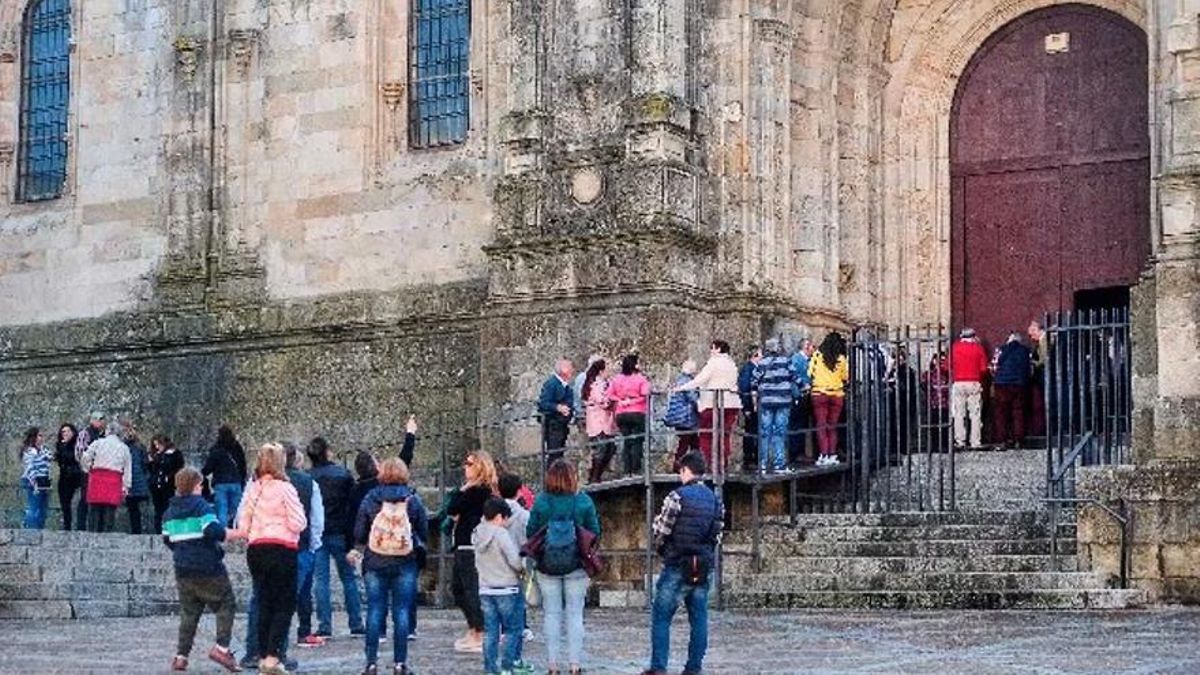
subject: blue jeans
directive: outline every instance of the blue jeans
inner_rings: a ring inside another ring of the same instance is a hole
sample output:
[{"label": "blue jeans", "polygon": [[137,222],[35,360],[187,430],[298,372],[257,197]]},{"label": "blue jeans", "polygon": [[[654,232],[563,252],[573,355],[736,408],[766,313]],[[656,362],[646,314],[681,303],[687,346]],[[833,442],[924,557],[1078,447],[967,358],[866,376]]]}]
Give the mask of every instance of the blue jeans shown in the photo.
[{"label": "blue jeans", "polygon": [[214,507],[217,519],[222,525],[228,527],[232,518],[236,516],[242,497],[243,485],[234,483],[224,483],[213,486]]},{"label": "blue jeans", "polygon": [[384,629],[385,619],[390,606],[393,625],[392,637],[393,649],[393,663],[398,666],[407,662],[409,624],[408,611],[411,601],[416,596],[418,571],[415,560],[406,562],[401,566],[378,571],[370,570],[365,573],[365,582],[368,606],[368,615],[364,645],[367,665],[378,663],[379,638]]},{"label": "blue jeans", "polygon": [[347,548],[345,535],[330,535],[323,538],[322,547],[316,551],[315,566],[315,579],[316,609],[318,621],[318,634],[332,634],[332,609],[330,583],[330,562],[331,558],[336,566],[343,588],[350,630],[357,632],[363,629],[361,602],[354,567],[346,560]]},{"label": "blue jeans", "polygon": [[[497,673],[510,670],[521,660],[523,633],[525,626],[525,598],[518,587],[517,592],[504,595],[492,595],[480,594],[481,606],[484,618],[485,632],[483,645],[484,673]],[[498,655],[502,630],[504,637],[504,645],[503,656]],[[496,667],[498,656],[500,660],[500,667]]]},{"label": "blue jeans", "polygon": [[568,575],[558,576],[538,574],[537,581],[542,597],[544,628],[548,662],[551,667],[562,669],[563,663],[560,659],[563,623],[565,614],[567,639],[568,665],[582,665],[584,632],[584,607],[590,579],[582,569]]},{"label": "blue jeans", "polygon": [[49,490],[38,491],[26,481],[21,481],[26,497],[26,509],[24,514],[23,525],[24,529],[44,529],[47,515]]},{"label": "blue jeans", "polygon": [[[297,553],[297,586],[298,598],[297,603],[300,625],[298,629],[298,635],[302,637],[311,633],[311,586],[314,555],[312,551],[302,551]],[[258,600],[258,588],[253,586],[251,597],[247,611],[247,633],[245,641],[245,653],[253,655],[258,653],[257,634]],[[280,655],[281,660],[286,657],[288,643],[285,639]]]},{"label": "blue jeans", "polygon": [[652,650],[649,670],[663,672],[667,671],[670,649],[670,630],[671,622],[681,600],[686,604],[690,628],[687,662],[684,671],[702,673],[702,663],[707,649],[708,637],[708,605],[709,579],[700,585],[690,585],[684,581],[681,571],[676,567],[664,567],[656,585],[652,611]]},{"label": "blue jeans", "polygon": [[764,471],[771,468],[779,470],[785,469],[787,441],[787,435],[791,410],[790,406],[765,406],[759,409],[758,429],[759,433],[759,469]]},{"label": "blue jeans", "polygon": [[297,636],[304,637],[312,633],[311,620],[313,609],[313,601],[312,592],[314,572],[315,552],[308,549],[297,554],[297,617],[298,621]]}]

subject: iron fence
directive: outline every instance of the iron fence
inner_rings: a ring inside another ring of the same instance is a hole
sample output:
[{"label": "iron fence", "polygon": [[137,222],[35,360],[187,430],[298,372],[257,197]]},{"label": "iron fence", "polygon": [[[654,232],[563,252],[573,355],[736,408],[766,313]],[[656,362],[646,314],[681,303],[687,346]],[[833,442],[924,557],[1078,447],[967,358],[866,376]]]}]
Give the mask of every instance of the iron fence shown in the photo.
[{"label": "iron fence", "polygon": [[1130,462],[1132,434],[1132,349],[1128,308],[1054,313],[1046,316],[1045,337],[1039,348],[1039,377],[1035,377],[1046,429],[1046,499],[1073,499],[1078,467],[1123,464]]}]

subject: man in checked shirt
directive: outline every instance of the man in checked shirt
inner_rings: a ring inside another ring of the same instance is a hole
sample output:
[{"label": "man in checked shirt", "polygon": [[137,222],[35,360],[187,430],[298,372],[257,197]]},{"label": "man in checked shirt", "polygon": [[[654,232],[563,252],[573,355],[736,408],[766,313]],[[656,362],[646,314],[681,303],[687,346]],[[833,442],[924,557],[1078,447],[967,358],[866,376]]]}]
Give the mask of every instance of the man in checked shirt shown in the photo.
[{"label": "man in checked shirt", "polygon": [[667,496],[653,526],[656,546],[663,561],[663,568],[656,585],[652,614],[652,650],[649,668],[644,675],[658,675],[666,672],[668,666],[671,622],[681,600],[686,604],[690,628],[688,656],[683,675],[697,675],[701,672],[708,641],[707,602],[716,548],[719,543],[724,519],[723,506],[713,491],[700,480],[706,470],[704,458],[697,453],[690,453],[680,460],[679,473],[682,485]]}]

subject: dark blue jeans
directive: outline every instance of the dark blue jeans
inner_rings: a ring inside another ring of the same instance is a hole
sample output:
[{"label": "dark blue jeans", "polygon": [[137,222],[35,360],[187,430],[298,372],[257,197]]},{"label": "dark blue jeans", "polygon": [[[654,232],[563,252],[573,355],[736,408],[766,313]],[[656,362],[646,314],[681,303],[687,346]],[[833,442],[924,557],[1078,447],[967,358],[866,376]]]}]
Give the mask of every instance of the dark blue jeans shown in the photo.
[{"label": "dark blue jeans", "polygon": [[359,632],[363,627],[361,604],[354,567],[346,560],[347,548],[345,535],[330,535],[323,538],[322,547],[316,551],[315,566],[315,582],[316,610],[318,622],[318,634],[332,634],[332,609],[330,579],[330,561],[336,566],[343,588],[350,630]]},{"label": "dark blue jeans", "polygon": [[385,618],[390,607],[393,624],[392,636],[393,650],[393,664],[398,665],[405,664],[407,659],[409,624],[408,612],[412,599],[416,595],[418,570],[415,560],[384,570],[370,570],[365,573],[365,582],[368,602],[366,634],[364,646],[367,665],[378,663],[379,638],[384,629]]},{"label": "dark blue jeans", "polygon": [[22,484],[26,498],[26,508],[23,520],[23,528],[28,529],[44,529],[47,513],[49,494],[49,490],[37,490],[27,482],[22,479]]},{"label": "dark blue jeans", "polygon": [[791,406],[761,406],[759,413],[758,425],[759,433],[759,471],[766,471],[770,469],[781,470],[786,467],[787,451],[787,438]]},{"label": "dark blue jeans", "polygon": [[690,632],[687,661],[684,671],[700,673],[708,642],[708,606],[709,578],[701,585],[686,584],[678,567],[664,567],[656,585],[652,611],[652,651],[649,671],[666,672],[668,664],[670,649],[670,630],[671,622],[680,602],[684,601],[688,614]]},{"label": "dark blue jeans", "polygon": [[[480,597],[485,629],[483,647],[484,669],[485,673],[498,673],[511,670],[521,659],[523,632],[525,628],[525,601],[523,595],[518,588],[517,592],[505,595],[489,595],[481,593]],[[502,657],[499,653],[502,630],[504,638],[504,648]],[[496,667],[499,658],[501,667]]]}]

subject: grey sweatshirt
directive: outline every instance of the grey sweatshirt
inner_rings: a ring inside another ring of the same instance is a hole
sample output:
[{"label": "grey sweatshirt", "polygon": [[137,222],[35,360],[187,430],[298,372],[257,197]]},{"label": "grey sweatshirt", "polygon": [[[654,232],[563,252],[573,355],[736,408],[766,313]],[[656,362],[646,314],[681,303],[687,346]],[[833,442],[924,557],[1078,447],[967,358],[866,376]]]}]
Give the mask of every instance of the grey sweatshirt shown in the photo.
[{"label": "grey sweatshirt", "polygon": [[484,595],[508,594],[519,590],[520,580],[519,573],[525,569],[518,550],[507,530],[484,521],[480,523],[472,533],[472,542],[479,581],[480,593]]}]

